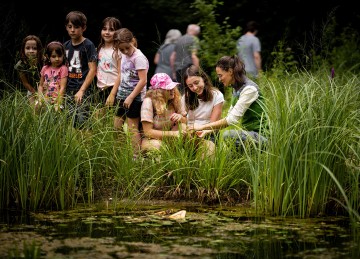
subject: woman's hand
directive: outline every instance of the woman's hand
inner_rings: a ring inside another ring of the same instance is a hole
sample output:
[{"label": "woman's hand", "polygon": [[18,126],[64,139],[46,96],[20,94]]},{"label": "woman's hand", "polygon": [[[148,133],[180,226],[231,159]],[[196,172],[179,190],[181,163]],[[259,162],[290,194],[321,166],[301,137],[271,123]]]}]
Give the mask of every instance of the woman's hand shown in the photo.
[{"label": "woman's hand", "polygon": [[187,127],[188,130],[191,131],[201,131],[203,130],[200,125],[190,124],[188,124]]}]

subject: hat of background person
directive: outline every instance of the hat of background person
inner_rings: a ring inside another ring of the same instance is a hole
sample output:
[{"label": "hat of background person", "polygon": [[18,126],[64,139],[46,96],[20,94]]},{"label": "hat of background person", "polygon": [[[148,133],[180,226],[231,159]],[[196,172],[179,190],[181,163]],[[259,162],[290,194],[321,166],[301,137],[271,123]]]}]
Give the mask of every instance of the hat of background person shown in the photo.
[{"label": "hat of background person", "polygon": [[180,84],[176,82],[173,82],[169,75],[165,73],[157,73],[155,74],[154,74],[150,81],[151,89],[155,90],[158,89],[171,90]]},{"label": "hat of background person", "polygon": [[181,36],[182,36],[181,32],[179,30],[175,29],[172,29],[167,32],[166,37],[164,43],[164,44],[175,43],[177,39]]}]

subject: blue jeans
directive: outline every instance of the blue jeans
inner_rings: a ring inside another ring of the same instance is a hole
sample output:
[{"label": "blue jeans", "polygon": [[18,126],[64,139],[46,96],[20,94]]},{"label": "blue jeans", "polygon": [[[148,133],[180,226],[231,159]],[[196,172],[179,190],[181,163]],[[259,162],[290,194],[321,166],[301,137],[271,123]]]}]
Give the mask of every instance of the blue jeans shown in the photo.
[{"label": "blue jeans", "polygon": [[237,147],[241,146],[241,143],[247,141],[249,138],[256,143],[258,143],[260,142],[264,144],[268,141],[265,137],[254,131],[249,131],[239,130],[231,129],[233,130],[228,130],[224,131],[223,136],[224,140],[234,140],[235,144]]}]

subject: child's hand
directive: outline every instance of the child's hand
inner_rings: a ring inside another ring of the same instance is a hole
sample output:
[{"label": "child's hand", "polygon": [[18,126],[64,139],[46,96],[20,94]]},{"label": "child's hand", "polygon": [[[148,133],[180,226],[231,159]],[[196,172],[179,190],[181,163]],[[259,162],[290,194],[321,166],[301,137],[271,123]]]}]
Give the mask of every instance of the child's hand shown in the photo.
[{"label": "child's hand", "polygon": [[78,104],[80,104],[82,100],[84,93],[84,91],[80,90],[75,94],[74,99],[75,97],[75,102]]},{"label": "child's hand", "polygon": [[185,136],[185,137],[189,136],[189,133],[187,129],[187,125],[183,123],[180,123],[179,126],[179,132],[178,130],[179,134],[179,138],[181,136]]},{"label": "child's hand", "polygon": [[110,94],[107,98],[105,105],[109,107],[109,106],[113,106],[115,101],[115,96],[114,96]]},{"label": "child's hand", "polygon": [[42,100],[40,99],[39,99],[35,101],[34,106],[36,112],[39,112],[41,109],[42,104]]},{"label": "child's hand", "polygon": [[61,112],[64,107],[62,106],[64,105],[60,105],[56,104],[55,103],[54,108],[56,112]]},{"label": "child's hand", "polygon": [[41,100],[36,100],[35,103],[35,108],[39,108],[37,107],[41,106]]},{"label": "child's hand", "polygon": [[125,100],[123,104],[123,106],[127,109],[129,109],[133,101],[133,98],[129,96],[125,99]]},{"label": "child's hand", "polygon": [[173,122],[177,122],[182,121],[180,120],[184,117],[182,115],[177,113],[174,113],[170,115],[170,120]]},{"label": "child's hand", "polygon": [[195,132],[197,136],[201,138],[205,136],[206,135],[204,131],[197,131]]},{"label": "child's hand", "polygon": [[205,138],[204,137],[212,132],[212,130],[198,130],[200,131],[196,131],[196,135],[201,138]]}]

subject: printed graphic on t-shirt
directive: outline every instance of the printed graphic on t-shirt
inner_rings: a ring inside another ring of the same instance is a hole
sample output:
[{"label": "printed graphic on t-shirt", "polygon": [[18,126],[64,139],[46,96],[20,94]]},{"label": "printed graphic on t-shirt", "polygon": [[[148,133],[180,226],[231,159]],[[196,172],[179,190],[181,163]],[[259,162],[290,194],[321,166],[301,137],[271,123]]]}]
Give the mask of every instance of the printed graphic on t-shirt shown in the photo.
[{"label": "printed graphic on t-shirt", "polygon": [[[76,50],[75,50],[71,59],[69,62],[69,78],[82,78],[82,74],[80,58],[80,52]],[[67,55],[68,57],[68,52]]]},{"label": "printed graphic on t-shirt", "polygon": [[47,94],[49,97],[54,96],[52,97],[57,97],[57,93],[59,86],[60,82],[60,71],[57,71],[57,74],[55,70],[51,70],[50,73],[50,75],[46,74],[45,75],[45,80],[47,87]]}]

